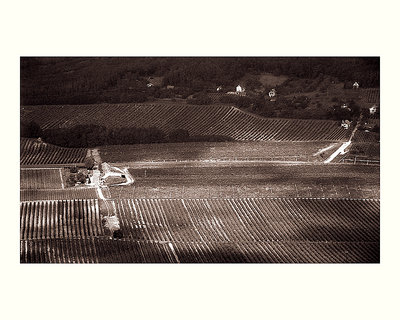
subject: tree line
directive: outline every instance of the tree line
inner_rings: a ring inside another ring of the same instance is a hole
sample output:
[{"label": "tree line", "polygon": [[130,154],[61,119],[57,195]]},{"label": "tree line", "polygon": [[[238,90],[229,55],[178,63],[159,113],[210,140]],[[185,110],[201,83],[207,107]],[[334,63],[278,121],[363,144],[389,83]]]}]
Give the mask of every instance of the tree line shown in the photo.
[{"label": "tree line", "polygon": [[106,145],[141,144],[156,143],[179,142],[212,142],[233,141],[230,137],[215,135],[203,135],[205,136],[190,135],[188,131],[183,129],[177,129],[167,134],[163,131],[155,127],[143,128],[132,127],[114,128],[108,128],[104,126],[94,125],[79,125],[69,128],[55,128],[42,130],[36,122],[21,122],[21,137],[32,138],[42,138],[45,142],[63,147],[85,148]]}]

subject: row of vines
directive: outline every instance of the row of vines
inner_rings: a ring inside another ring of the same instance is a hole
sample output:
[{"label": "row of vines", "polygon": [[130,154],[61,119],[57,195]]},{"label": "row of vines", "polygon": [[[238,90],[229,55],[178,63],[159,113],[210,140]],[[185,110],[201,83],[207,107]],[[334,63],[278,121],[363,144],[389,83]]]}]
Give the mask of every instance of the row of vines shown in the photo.
[{"label": "row of vines", "polygon": [[20,145],[20,165],[58,164],[63,164],[84,163],[87,152],[87,149],[83,148],[65,148],[56,146],[49,144],[44,143],[40,141],[33,139],[25,138],[21,138]]},{"label": "row of vines", "polygon": [[82,199],[93,199],[97,198],[96,188],[89,188],[85,187],[81,188],[77,188],[55,189],[20,189],[20,201],[25,201],[48,200],[59,200]]},{"label": "row of vines", "polygon": [[187,129],[191,135],[219,135],[231,137],[236,140],[249,141],[265,141],[269,140],[286,141],[301,141],[344,140],[349,137],[350,132],[340,127],[338,122],[325,120],[269,119],[247,113],[232,106],[220,105],[203,105],[205,106],[178,104],[117,104],[113,105],[107,104],[95,105],[51,106],[38,106],[22,107],[29,112],[24,114],[24,120],[37,122],[43,129],[65,127],[70,127],[81,124],[94,124],[113,128],[122,127],[156,127],[168,133],[177,129]]},{"label": "row of vines", "polygon": [[379,243],[373,242],[358,243],[336,242],[276,242],[234,243],[220,242],[216,243],[188,242],[162,243],[147,241],[123,240],[115,241],[102,238],[94,238],[90,239],[56,239],[34,240],[20,240],[20,263],[370,263],[379,262]]},{"label": "row of vines", "polygon": [[98,203],[98,199],[83,199],[79,200],[67,200],[45,201],[20,202],[20,239],[45,239],[68,238],[85,238],[103,235],[103,229],[102,229]]},{"label": "row of vines", "polygon": [[77,262],[81,263],[100,262],[112,263],[119,262],[187,263],[196,262],[204,263],[279,262],[301,263],[336,262],[379,262],[380,256],[380,202],[375,200],[297,198],[239,198],[235,199],[134,199],[114,200],[123,238],[119,240],[111,240],[102,233],[98,211],[97,200],[21,202],[21,262],[48,262],[65,263]]}]

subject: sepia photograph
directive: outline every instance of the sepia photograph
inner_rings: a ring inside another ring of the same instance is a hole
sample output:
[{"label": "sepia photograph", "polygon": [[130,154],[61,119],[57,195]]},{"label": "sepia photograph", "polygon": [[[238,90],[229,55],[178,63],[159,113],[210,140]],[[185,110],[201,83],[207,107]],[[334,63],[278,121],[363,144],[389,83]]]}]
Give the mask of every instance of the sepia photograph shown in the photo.
[{"label": "sepia photograph", "polygon": [[1,3],[2,20],[1,85],[3,118],[1,166],[2,170],[2,319],[93,319],[256,320],[260,319],[355,320],[398,319],[397,299],[400,277],[398,193],[398,131],[400,115],[398,93],[399,47],[394,39],[399,28],[398,3],[337,0],[329,3],[314,0],[296,1],[157,1],[97,0],[60,2],[19,0]]},{"label": "sepia photograph", "polygon": [[100,57],[20,56],[20,263],[249,263],[303,263],[380,263],[380,56],[317,57],[219,56]]}]

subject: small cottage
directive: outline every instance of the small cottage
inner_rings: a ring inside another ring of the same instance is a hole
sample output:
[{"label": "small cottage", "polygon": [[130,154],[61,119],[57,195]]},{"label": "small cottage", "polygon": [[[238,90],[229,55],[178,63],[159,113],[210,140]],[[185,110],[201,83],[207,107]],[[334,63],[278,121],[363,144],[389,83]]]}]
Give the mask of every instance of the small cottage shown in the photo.
[{"label": "small cottage", "polygon": [[235,94],[242,96],[245,96],[246,94],[244,86],[243,88],[240,84],[238,85],[237,85]]},{"label": "small cottage", "polygon": [[271,89],[269,92],[269,97],[271,98],[276,96],[276,90],[275,89]]},{"label": "small cottage", "polygon": [[359,87],[359,83],[358,82],[354,82],[353,87],[353,89],[358,89]]}]

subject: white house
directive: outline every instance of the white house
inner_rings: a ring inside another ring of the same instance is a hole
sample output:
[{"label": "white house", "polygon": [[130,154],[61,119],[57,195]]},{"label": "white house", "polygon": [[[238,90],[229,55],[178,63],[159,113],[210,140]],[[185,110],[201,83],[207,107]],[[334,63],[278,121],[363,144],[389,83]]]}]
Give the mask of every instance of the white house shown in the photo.
[{"label": "white house", "polygon": [[370,113],[371,115],[376,113],[377,111],[377,105],[373,105],[373,106],[369,108]]},{"label": "white house", "polygon": [[359,84],[356,80],[356,82],[354,82],[353,87],[353,89],[358,89],[359,88]]},{"label": "white house", "polygon": [[242,96],[245,96],[246,94],[244,86],[243,88],[240,84],[238,85],[237,85],[235,94]]},{"label": "white house", "polygon": [[276,96],[276,90],[275,89],[271,89],[269,93],[269,97],[271,97],[271,98]]}]

